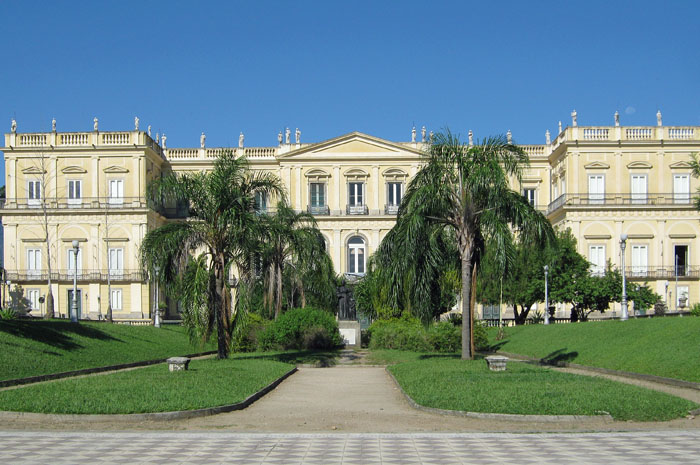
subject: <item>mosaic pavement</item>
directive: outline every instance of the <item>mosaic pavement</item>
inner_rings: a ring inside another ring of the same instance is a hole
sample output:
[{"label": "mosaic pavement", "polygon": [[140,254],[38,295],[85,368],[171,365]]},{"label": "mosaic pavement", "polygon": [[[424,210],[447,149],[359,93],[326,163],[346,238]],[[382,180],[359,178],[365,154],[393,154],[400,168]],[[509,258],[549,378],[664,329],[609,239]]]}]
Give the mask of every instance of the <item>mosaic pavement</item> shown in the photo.
[{"label": "mosaic pavement", "polygon": [[0,464],[22,465],[27,464],[202,464],[348,464],[642,464],[700,464],[700,430],[626,433],[524,434],[489,433],[443,434],[245,434],[215,432],[129,433],[106,433],[0,432]]}]

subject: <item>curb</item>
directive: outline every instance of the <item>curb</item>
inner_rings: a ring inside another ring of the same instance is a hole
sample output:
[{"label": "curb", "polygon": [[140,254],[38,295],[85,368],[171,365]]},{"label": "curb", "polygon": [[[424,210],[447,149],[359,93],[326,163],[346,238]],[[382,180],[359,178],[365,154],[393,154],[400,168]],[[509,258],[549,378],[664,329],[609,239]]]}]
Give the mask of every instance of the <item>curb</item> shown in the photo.
[{"label": "curb", "polygon": [[565,362],[549,362],[546,360],[528,356],[498,351],[496,354],[502,355],[523,360],[527,362],[533,362],[543,365],[578,369],[629,378],[669,385],[671,386],[691,389],[700,390],[700,383],[693,382],[658,376],[617,370]]},{"label": "curb", "polygon": [[414,401],[404,390],[391,372],[386,367],[386,371],[392,379],[400,391],[412,407],[418,410],[441,415],[447,415],[481,419],[502,420],[520,422],[542,422],[547,423],[570,422],[583,422],[597,420],[615,421],[610,414],[597,415],[593,416],[589,415],[533,415],[469,412],[453,410],[448,410],[422,406]]},{"label": "curb", "polygon": [[66,421],[75,420],[91,422],[103,421],[118,422],[144,421],[164,421],[197,418],[244,409],[274,389],[283,381],[298,370],[295,366],[286,373],[265,387],[238,403],[194,410],[148,413],[126,414],[49,414],[26,412],[0,411],[0,418],[5,417],[60,421]]},{"label": "curb", "polygon": [[[137,362],[99,367],[50,374],[0,381],[0,388],[29,384],[46,381],[60,379],[109,371],[115,371],[129,368],[142,367],[166,362],[169,357],[166,358]],[[207,351],[207,352],[185,355],[184,357],[192,358],[215,354],[218,351]]]}]

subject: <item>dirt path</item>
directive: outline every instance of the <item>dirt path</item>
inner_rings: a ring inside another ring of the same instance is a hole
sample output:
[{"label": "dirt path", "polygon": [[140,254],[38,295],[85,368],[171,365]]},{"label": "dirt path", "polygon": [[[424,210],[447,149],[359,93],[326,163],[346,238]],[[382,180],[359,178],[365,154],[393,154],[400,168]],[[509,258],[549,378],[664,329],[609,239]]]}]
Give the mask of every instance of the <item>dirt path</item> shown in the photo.
[{"label": "dirt path", "polygon": [[302,368],[265,397],[244,410],[191,420],[116,422],[105,420],[87,422],[78,417],[58,420],[48,416],[40,420],[14,415],[0,414],[1,429],[98,431],[103,430],[218,430],[250,432],[306,433],[333,432],[357,433],[464,432],[476,431],[531,432],[562,431],[612,431],[678,429],[700,429],[700,418],[688,418],[665,422],[646,423],[624,422],[596,419],[580,422],[525,422],[457,417],[419,411],[410,406],[383,367],[341,366],[330,368]]}]

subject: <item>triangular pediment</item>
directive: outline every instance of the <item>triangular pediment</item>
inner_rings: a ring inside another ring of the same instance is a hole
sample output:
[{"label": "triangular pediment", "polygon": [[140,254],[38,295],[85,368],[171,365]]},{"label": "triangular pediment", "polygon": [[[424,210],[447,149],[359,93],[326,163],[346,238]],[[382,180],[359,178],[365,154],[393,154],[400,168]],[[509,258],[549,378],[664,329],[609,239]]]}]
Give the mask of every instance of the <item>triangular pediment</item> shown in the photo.
[{"label": "triangular pediment", "polygon": [[587,164],[587,165],[583,166],[587,169],[609,169],[611,165],[598,161]]},{"label": "triangular pediment", "polygon": [[288,158],[305,157],[322,157],[327,155],[331,157],[355,156],[365,154],[373,156],[402,156],[407,152],[419,155],[422,153],[420,149],[399,144],[372,136],[358,132],[354,132],[315,144],[311,144],[289,152],[280,156],[281,159]]},{"label": "triangular pediment", "polygon": [[627,167],[629,169],[649,169],[653,167],[650,163],[642,161],[636,161],[628,164]]},{"label": "triangular pediment", "polygon": [[35,166],[31,166],[22,170],[22,173],[27,174],[37,175],[40,174],[45,174],[46,172],[45,170],[41,170],[40,168]]},{"label": "triangular pediment", "polygon": [[83,174],[87,172],[88,171],[83,168],[78,166],[69,166],[62,169],[61,172],[65,174]]},{"label": "triangular pediment", "polygon": [[690,169],[691,167],[690,163],[683,161],[678,161],[680,162],[676,162],[669,165],[669,168],[674,169]]},{"label": "triangular pediment", "polygon": [[103,170],[106,173],[128,173],[129,171],[128,169],[118,166],[115,165],[107,167]]}]

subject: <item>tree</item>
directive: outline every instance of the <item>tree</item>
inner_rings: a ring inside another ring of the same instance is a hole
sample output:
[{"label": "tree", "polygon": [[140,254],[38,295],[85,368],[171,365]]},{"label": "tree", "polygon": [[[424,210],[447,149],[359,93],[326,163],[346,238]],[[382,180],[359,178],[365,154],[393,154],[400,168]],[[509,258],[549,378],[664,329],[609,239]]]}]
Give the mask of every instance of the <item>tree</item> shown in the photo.
[{"label": "tree", "polygon": [[284,191],[278,178],[267,172],[252,172],[245,157],[235,158],[231,151],[226,151],[215,161],[213,171],[168,175],[149,184],[149,196],[153,199],[171,199],[189,204],[189,218],[185,221],[172,222],[151,231],[145,237],[141,246],[141,260],[143,268],[152,271],[158,266],[166,291],[172,292],[182,288],[183,283],[177,280],[186,270],[198,278],[184,285],[189,286],[190,298],[179,300],[184,307],[191,306],[189,312],[198,316],[187,320],[190,325],[207,323],[201,328],[202,337],[208,338],[213,330],[217,330],[218,358],[226,358],[229,354],[232,332],[234,328],[233,307],[228,281],[234,265],[240,274],[245,275],[250,271],[250,256],[255,238],[259,236],[258,217],[254,207],[256,193],[284,198]]},{"label": "tree", "polygon": [[[328,266],[324,267],[322,262],[331,263],[325,249],[325,241],[317,226],[315,219],[311,214],[304,212],[297,213],[283,201],[279,201],[273,215],[261,215],[262,227],[264,234],[261,248],[262,252],[263,273],[266,291],[265,302],[269,309],[274,309],[274,319],[278,318],[281,312],[283,299],[283,279],[287,270],[290,292],[290,308],[293,304],[295,290],[300,293],[302,307],[306,306],[306,288],[318,289],[320,283],[334,287],[333,283],[328,281]],[[323,266],[324,273],[317,273]]]},{"label": "tree", "polygon": [[[448,131],[436,135],[427,155],[426,163],[410,183],[401,205],[395,229],[403,238],[401,250],[395,251],[399,260],[413,261],[418,251],[436,246],[436,242],[424,239],[436,237],[436,233],[444,230],[454,237],[457,247],[461,273],[462,337],[462,359],[473,359],[472,337],[473,315],[472,299],[476,296],[473,282],[476,277],[474,266],[486,240],[495,246],[497,263],[504,264],[512,254],[512,228],[518,228],[518,234],[526,240],[553,237],[551,225],[543,215],[532,207],[520,193],[510,188],[510,176],[519,184],[523,167],[528,165],[529,161],[525,152],[502,136],[488,138],[479,144],[469,147]],[[425,287],[431,285],[415,278],[414,285]]]}]

